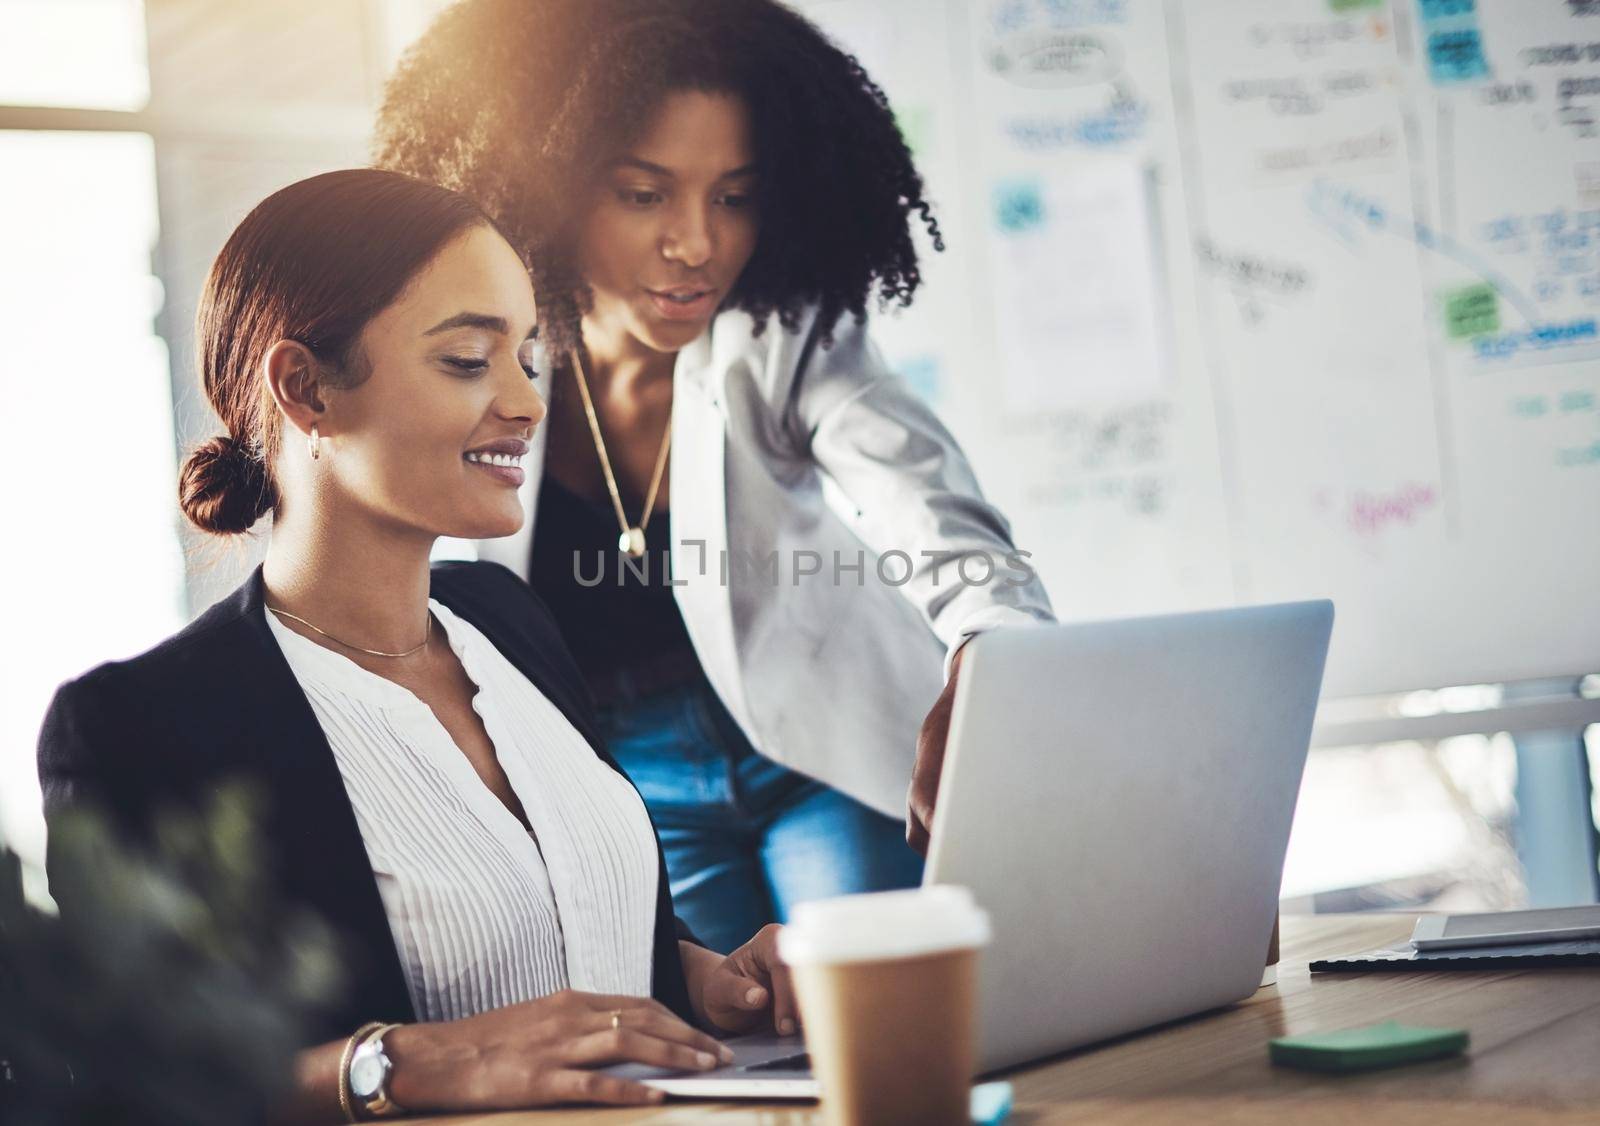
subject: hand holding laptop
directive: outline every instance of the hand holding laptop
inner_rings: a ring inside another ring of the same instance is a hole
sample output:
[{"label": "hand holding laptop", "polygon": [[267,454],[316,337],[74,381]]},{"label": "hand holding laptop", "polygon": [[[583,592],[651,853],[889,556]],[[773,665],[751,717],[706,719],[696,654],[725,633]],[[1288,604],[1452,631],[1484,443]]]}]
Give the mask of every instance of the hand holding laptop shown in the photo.
[{"label": "hand holding laptop", "polygon": [[930,844],[934,812],[948,739],[950,723],[961,665],[970,636],[955,652],[946,684],[922,724],[918,736],[913,771],[907,798],[908,807],[906,836],[908,845],[925,858]]},{"label": "hand holding laptop", "polygon": [[707,949],[687,943],[680,943],[691,1002],[702,1025],[733,1034],[769,1029],[785,1036],[798,1030],[798,1012],[788,971],[778,954],[777,939],[781,927],[770,923],[743,945],[725,957]]}]

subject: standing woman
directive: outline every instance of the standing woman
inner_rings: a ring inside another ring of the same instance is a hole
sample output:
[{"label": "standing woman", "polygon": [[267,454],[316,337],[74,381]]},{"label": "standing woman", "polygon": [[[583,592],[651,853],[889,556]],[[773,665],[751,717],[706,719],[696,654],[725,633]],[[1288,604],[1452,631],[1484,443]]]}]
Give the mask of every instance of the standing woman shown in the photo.
[{"label": "standing woman", "polygon": [[862,326],[869,298],[909,303],[920,282],[911,222],[940,238],[916,170],[881,90],[810,23],[775,0],[465,0],[445,12],[399,65],[378,120],[377,162],[465,192],[492,213],[530,263],[552,372],[541,385],[551,413],[530,455],[523,531],[479,548],[529,579],[550,604],[598,703],[607,745],[639,787],[662,834],[677,910],[712,948],[729,950],[806,898],[914,884],[920,878],[961,644],[982,629],[1050,618],[1049,601],[947,430],[884,364]]}]

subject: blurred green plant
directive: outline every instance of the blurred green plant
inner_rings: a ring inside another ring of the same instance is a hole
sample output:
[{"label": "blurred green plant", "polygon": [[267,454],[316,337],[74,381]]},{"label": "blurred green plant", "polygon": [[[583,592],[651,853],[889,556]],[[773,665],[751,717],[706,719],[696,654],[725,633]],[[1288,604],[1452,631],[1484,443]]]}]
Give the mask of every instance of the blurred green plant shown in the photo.
[{"label": "blurred green plant", "polygon": [[340,979],[333,935],[307,911],[284,909],[258,859],[255,802],[249,789],[235,785],[220,792],[203,815],[167,815],[157,823],[152,851],[133,851],[91,810],[75,810],[51,823],[51,895],[64,907],[60,915],[45,914],[25,902],[21,864],[15,853],[0,848],[0,1121],[25,1126],[263,1122],[291,1079],[294,1056],[309,1018],[337,992]]}]

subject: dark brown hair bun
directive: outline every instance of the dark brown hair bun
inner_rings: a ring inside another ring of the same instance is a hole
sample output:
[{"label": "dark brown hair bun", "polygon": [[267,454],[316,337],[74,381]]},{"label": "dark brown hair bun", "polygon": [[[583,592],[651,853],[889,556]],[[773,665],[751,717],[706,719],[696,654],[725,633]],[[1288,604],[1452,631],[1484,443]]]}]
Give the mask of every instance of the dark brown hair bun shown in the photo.
[{"label": "dark brown hair bun", "polygon": [[220,436],[208,440],[190,453],[181,470],[179,491],[182,510],[190,521],[204,532],[227,535],[246,532],[276,504],[276,493],[265,463],[250,450],[230,436]]}]

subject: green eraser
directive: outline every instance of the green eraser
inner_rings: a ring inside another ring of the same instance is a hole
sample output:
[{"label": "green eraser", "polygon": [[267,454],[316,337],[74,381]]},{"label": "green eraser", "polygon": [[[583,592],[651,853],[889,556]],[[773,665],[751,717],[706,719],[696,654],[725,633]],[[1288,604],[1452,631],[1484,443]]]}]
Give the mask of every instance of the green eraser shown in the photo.
[{"label": "green eraser", "polygon": [[1269,1055],[1274,1064],[1309,1070],[1340,1072],[1387,1067],[1459,1054],[1468,1046],[1469,1038],[1467,1030],[1412,1027],[1390,1021],[1374,1025],[1326,1033],[1275,1038],[1269,1042]]}]

